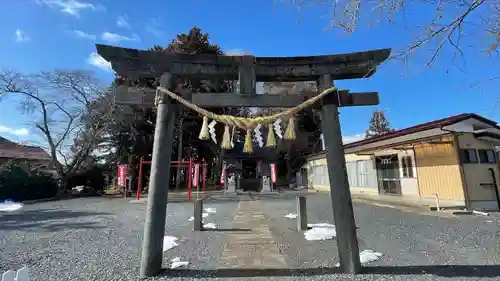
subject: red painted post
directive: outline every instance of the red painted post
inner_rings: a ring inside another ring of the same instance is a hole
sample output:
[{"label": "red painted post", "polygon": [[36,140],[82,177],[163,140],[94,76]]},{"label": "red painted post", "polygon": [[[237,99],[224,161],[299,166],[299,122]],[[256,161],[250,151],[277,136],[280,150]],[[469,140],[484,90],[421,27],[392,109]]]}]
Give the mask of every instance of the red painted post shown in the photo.
[{"label": "red painted post", "polygon": [[136,200],[139,200],[140,198],[140,194],[142,186],[142,182],[143,166],[143,157],[141,157],[140,160],[139,169],[138,182],[137,189]]},{"label": "red painted post", "polygon": [[203,165],[203,183],[202,190],[204,194],[206,187],[206,179],[207,165],[205,162]]},{"label": "red painted post", "polygon": [[192,177],[192,168],[193,164],[192,162],[192,158],[189,158],[188,173],[188,200],[191,200],[191,193]]}]

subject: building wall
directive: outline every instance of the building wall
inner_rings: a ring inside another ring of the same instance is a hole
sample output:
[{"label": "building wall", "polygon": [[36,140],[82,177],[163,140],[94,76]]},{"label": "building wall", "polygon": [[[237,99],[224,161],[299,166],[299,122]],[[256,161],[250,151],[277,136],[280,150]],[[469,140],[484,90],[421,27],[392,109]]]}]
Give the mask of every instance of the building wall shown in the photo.
[{"label": "building wall", "polygon": [[[493,169],[495,173],[497,183],[500,183],[498,160],[497,163],[464,163],[462,164],[464,176],[465,184],[472,209],[493,210],[498,210],[498,205],[495,192],[493,186],[481,185],[479,184],[485,184],[493,182],[489,168]],[[476,139],[472,133],[465,133],[458,136],[459,148],[462,149],[475,149],[477,153],[477,149],[489,149],[494,150],[495,146],[493,143]]]},{"label": "building wall", "polygon": [[[398,151],[398,156],[400,173],[401,177],[400,179],[401,183],[401,189],[402,195],[415,196],[419,196],[418,177],[418,172],[416,167],[415,160],[414,151],[409,149],[410,150],[402,150]],[[408,156],[411,161],[410,165],[406,168],[403,164],[403,159]],[[406,177],[404,173],[404,169],[410,170]]]},{"label": "building wall", "polygon": [[[386,149],[375,152],[374,155],[376,157],[382,157],[392,155],[396,155],[398,159],[398,166],[399,178],[401,189],[401,195],[408,196],[419,196],[418,183],[417,176],[417,172],[414,153],[412,149],[403,150],[399,149]],[[410,158],[410,162],[408,166],[403,165],[403,160],[406,156]],[[407,174],[403,173],[406,169]]]},{"label": "building wall", "polygon": [[378,194],[377,176],[372,156],[366,155],[346,154],[345,157],[346,161],[346,165],[348,177],[351,193],[372,194]]},{"label": "building wall", "polygon": [[315,160],[311,160],[306,163],[307,177],[308,187],[316,190],[323,191],[329,191],[330,189],[329,184],[327,164],[326,158],[324,157]]},{"label": "building wall", "polygon": [[464,194],[460,171],[459,159],[451,135],[437,139],[431,143],[414,144],[414,148],[418,177],[418,184],[421,197],[431,197],[438,193],[439,199],[452,200],[464,200]]},{"label": "building wall", "polygon": [[[378,194],[376,174],[371,156],[357,155],[354,154],[350,155],[345,155],[347,171],[351,190],[352,193],[365,193]],[[309,188],[312,188],[321,191],[329,191],[330,189],[326,157],[324,156],[318,159],[308,161],[305,166],[307,170],[307,180]],[[355,172],[357,167],[363,167],[363,175],[359,175]]]}]

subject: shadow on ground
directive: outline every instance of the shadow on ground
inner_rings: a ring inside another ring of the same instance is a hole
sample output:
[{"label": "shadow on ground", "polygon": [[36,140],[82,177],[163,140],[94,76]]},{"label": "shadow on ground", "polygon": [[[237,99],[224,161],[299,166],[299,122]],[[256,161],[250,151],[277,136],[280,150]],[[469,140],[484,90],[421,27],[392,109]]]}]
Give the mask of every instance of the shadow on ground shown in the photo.
[{"label": "shadow on ground", "polygon": [[[335,274],[340,274],[340,270],[336,267],[332,268],[323,268],[295,269],[229,269],[207,270],[173,269],[164,269],[160,276],[173,277],[208,278],[268,277],[285,276],[297,277],[302,276],[311,276]],[[428,274],[445,277],[500,277],[500,265],[479,265],[475,266],[453,265],[437,265],[435,266],[398,266],[364,267],[362,274],[379,275],[424,275]]]},{"label": "shadow on ground", "polygon": [[214,229],[206,228],[201,231],[208,232],[247,232],[252,231],[252,229],[244,228],[233,228],[229,229],[219,228]]},{"label": "shadow on ground", "polygon": [[17,230],[42,227],[48,231],[55,231],[64,229],[87,228],[104,228],[101,226],[96,226],[97,221],[87,222],[61,222],[61,220],[85,217],[90,217],[112,215],[111,213],[87,212],[52,209],[47,209],[45,210],[39,210],[23,211],[8,213],[4,213],[0,214],[0,230]]}]

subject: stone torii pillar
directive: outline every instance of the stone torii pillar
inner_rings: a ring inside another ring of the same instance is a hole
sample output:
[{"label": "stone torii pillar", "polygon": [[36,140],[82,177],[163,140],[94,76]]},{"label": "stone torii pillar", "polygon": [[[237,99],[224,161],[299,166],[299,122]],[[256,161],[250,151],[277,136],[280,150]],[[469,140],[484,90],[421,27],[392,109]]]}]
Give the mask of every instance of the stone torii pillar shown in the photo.
[{"label": "stone torii pillar", "polygon": [[[322,102],[321,113],[321,126],[323,137],[327,152],[326,157],[329,176],[330,190],[334,220],[337,232],[337,244],[339,255],[340,268],[342,272],[353,273],[359,273],[361,269],[359,254],[358,240],[348,179],[339,118],[338,104],[339,102],[337,95],[331,95],[324,98]],[[333,87],[333,78],[329,75],[324,75],[318,79],[317,84],[319,92],[320,91]]]},{"label": "stone torii pillar", "polygon": [[[168,197],[168,190],[170,178],[170,172],[172,148],[173,138],[172,137],[174,125],[174,105],[171,104],[170,98],[161,95],[156,97],[157,109],[157,114],[152,157],[146,216],[144,231],[144,237],[142,247],[142,254],[140,266],[140,277],[155,276],[162,267],[163,257],[163,239],[165,234],[166,212]],[[171,73],[164,73],[160,79],[160,86],[167,88],[171,88]]]}]

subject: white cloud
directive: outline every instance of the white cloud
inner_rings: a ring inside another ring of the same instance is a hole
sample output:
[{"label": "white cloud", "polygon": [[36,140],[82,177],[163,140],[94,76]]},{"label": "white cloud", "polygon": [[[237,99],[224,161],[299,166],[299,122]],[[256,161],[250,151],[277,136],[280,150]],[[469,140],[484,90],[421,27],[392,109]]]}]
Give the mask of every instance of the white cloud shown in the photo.
[{"label": "white cloud", "polygon": [[110,62],[107,61],[97,53],[96,52],[92,52],[87,59],[87,63],[108,72],[113,72],[112,66]]},{"label": "white cloud", "polygon": [[86,33],[82,31],[74,29],[74,30],[70,31],[77,37],[83,39],[94,40],[96,39],[96,35],[92,34]]},{"label": "white cloud", "polygon": [[90,3],[84,2],[80,2],[76,0],[37,0],[39,4],[44,4],[52,8],[58,8],[61,12],[69,14],[76,17],[80,17],[80,12],[83,10],[105,11],[104,7],[100,5],[95,5]]},{"label": "white cloud", "polygon": [[25,136],[29,135],[29,133],[28,129],[24,128],[16,129],[5,126],[0,125],[0,133],[4,133],[12,135],[21,136]]},{"label": "white cloud", "polygon": [[364,139],[364,134],[355,134],[357,135],[347,136],[343,136],[343,144],[351,143],[354,142],[359,141]]},{"label": "white cloud", "polygon": [[156,18],[152,18],[148,20],[148,21],[145,28],[146,30],[146,32],[148,32],[157,37],[161,37],[163,36],[163,32],[161,29],[161,23],[160,19]]},{"label": "white cloud", "polygon": [[129,19],[127,15],[123,15],[125,16],[119,16],[116,23],[118,27],[126,28],[130,28],[131,27],[129,23]]},{"label": "white cloud", "polygon": [[237,56],[250,55],[250,53],[248,52],[246,52],[241,49],[234,49],[230,50],[225,52],[224,51],[225,55],[230,56]]},{"label": "white cloud", "polygon": [[25,32],[19,29],[16,29],[15,34],[15,38],[16,42],[21,42],[30,41],[30,37],[25,34]]},{"label": "white cloud", "polygon": [[101,39],[103,40],[114,43],[117,43],[121,41],[140,41],[140,38],[135,34],[130,37],[125,36],[114,33],[108,32],[104,32],[103,34],[102,32]]}]

